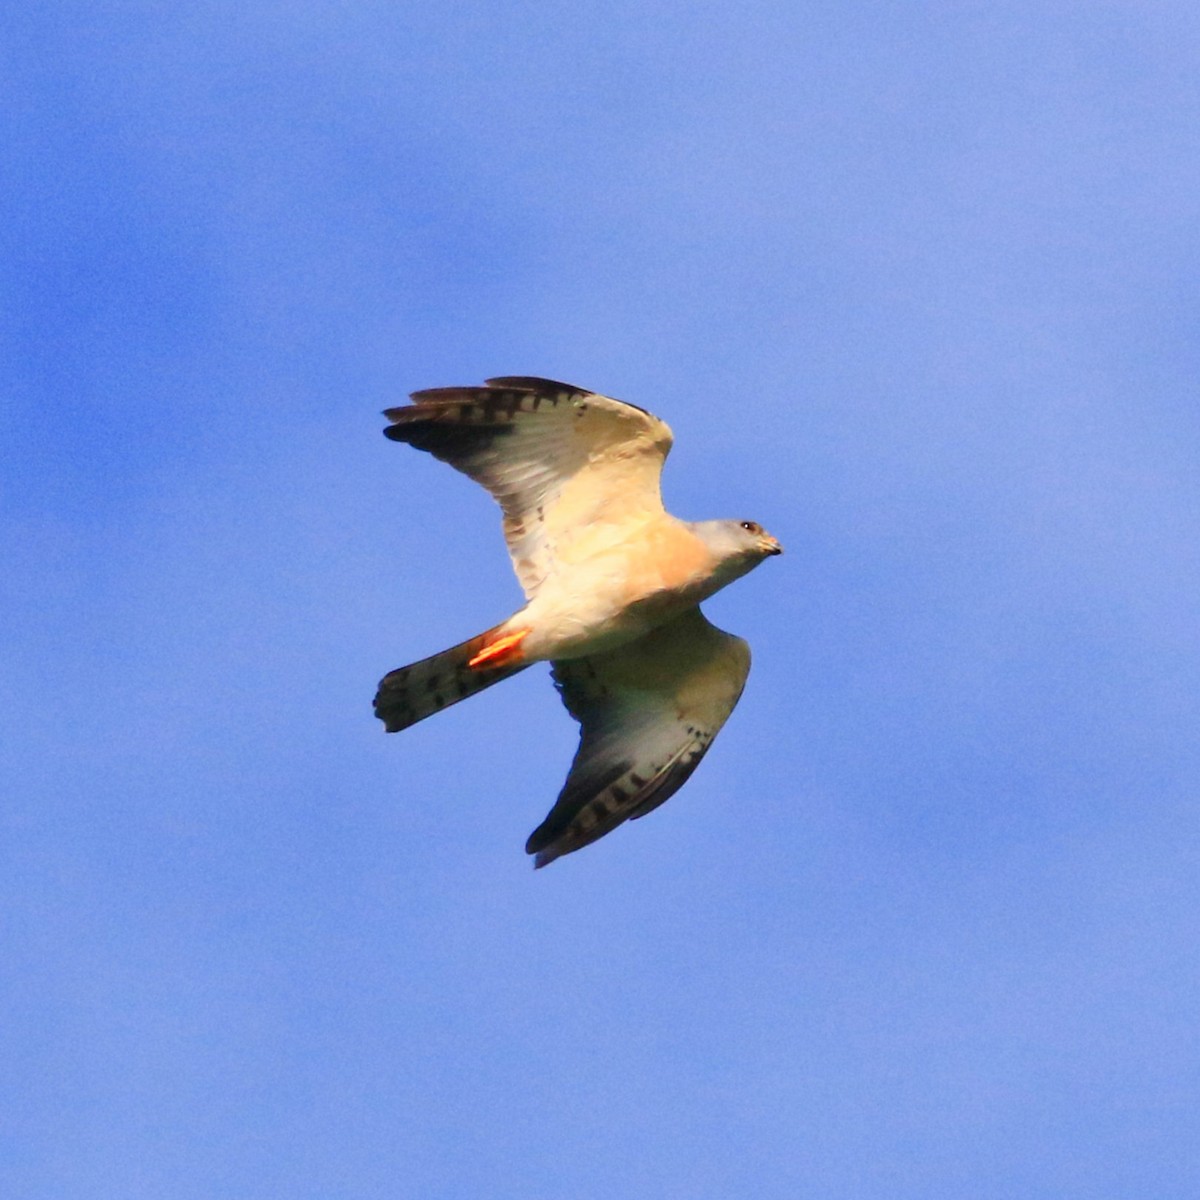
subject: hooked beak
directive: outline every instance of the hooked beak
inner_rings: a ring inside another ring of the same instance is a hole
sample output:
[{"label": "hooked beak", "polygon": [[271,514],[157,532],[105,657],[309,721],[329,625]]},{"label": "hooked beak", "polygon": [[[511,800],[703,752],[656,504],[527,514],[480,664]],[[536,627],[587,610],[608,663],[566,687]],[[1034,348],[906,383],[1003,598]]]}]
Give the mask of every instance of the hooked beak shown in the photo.
[{"label": "hooked beak", "polygon": [[783,548],[779,541],[773,537],[768,538],[766,554],[772,556],[781,555],[783,552]]}]

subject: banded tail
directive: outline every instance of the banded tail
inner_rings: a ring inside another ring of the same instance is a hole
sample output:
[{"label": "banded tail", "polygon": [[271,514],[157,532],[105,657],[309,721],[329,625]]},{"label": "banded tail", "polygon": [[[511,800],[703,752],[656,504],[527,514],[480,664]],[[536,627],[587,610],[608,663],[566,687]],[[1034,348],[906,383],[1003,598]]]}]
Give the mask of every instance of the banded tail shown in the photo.
[{"label": "banded tail", "polygon": [[392,671],[383,677],[374,700],[375,715],[384,722],[387,732],[401,731],[423,719],[523,670],[528,664],[520,659],[519,654],[495,652],[515,649],[521,639],[517,637],[515,644],[497,636],[502,626],[498,626],[431,657]]}]

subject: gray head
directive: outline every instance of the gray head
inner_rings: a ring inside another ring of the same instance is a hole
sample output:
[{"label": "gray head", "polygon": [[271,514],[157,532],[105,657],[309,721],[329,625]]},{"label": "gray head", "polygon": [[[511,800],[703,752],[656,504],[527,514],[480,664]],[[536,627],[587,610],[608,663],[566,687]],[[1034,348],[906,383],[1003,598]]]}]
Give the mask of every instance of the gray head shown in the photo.
[{"label": "gray head", "polygon": [[730,580],[746,573],[768,556],[778,555],[783,552],[780,543],[755,522],[747,520],[713,520],[693,523],[690,527],[706,544],[721,564],[721,574]]}]

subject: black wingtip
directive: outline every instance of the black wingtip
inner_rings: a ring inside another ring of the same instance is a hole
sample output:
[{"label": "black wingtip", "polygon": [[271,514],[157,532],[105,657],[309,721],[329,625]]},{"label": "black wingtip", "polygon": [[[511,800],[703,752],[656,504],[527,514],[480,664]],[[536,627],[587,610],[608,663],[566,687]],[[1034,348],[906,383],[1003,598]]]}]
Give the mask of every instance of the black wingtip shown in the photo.
[{"label": "black wingtip", "polygon": [[410,445],[444,459],[467,457],[485,451],[499,437],[513,434],[513,424],[485,425],[460,424],[434,419],[416,418],[387,426],[382,432],[389,440]]},{"label": "black wingtip", "polygon": [[528,837],[525,846],[526,854],[533,856],[533,866],[535,870],[540,869],[552,862],[564,852],[560,849],[556,848],[552,839],[558,834],[546,832],[544,823]]},{"label": "black wingtip", "polygon": [[547,847],[534,853],[533,861],[532,865],[534,870],[538,870],[542,869],[563,856],[564,851],[553,847]]}]

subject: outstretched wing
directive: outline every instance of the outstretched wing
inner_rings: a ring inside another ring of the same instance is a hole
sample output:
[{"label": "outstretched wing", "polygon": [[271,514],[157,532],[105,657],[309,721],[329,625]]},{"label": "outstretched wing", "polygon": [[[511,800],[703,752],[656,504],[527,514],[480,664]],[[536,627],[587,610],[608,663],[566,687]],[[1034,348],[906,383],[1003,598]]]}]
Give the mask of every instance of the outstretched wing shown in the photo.
[{"label": "outstretched wing", "polygon": [[581,741],[564,787],[546,820],[530,837],[525,848],[539,868],[598,839],[627,819],[643,816],[673,795],[694,771],[741,696],[751,663],[748,643],[711,625],[697,607],[613,652],[553,663],[553,674],[569,712],[581,723]]},{"label": "outstretched wing", "polygon": [[533,377],[503,377],[489,380],[486,387],[439,388],[412,393],[413,404],[386,410],[388,437],[433,454],[483,485],[502,506],[504,532],[517,577],[529,597],[562,559],[570,560],[572,543],[583,535],[597,536],[597,526],[628,528],[663,512],[660,488],[661,467],[673,441],[669,426],[640,408],[566,384]]}]

